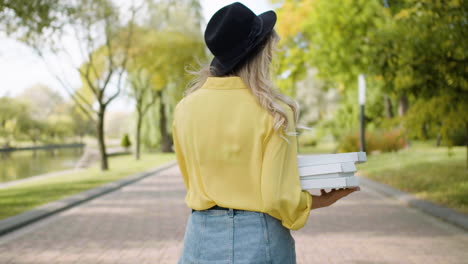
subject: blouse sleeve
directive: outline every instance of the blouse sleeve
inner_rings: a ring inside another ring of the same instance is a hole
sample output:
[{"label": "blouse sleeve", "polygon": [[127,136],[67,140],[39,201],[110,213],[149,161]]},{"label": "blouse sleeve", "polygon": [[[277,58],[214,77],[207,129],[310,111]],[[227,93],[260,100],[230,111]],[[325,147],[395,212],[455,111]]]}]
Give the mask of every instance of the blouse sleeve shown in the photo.
[{"label": "blouse sleeve", "polygon": [[[263,202],[264,212],[276,218],[281,220],[283,226],[292,230],[297,230],[303,227],[307,221],[312,207],[312,197],[308,191],[302,189],[300,182],[297,160],[297,136],[282,135],[289,139],[289,144],[274,131],[272,124],[266,138],[266,145],[262,163],[262,171],[261,175],[262,185],[261,190]],[[286,105],[289,123],[288,131],[294,132],[295,128],[292,108]]]},{"label": "blouse sleeve", "polygon": [[176,115],[174,112],[174,118],[172,124],[172,134],[174,146],[174,149],[176,157],[177,162],[182,175],[185,186],[188,191],[189,189],[189,182],[187,166],[180,144],[177,133],[176,120]]}]

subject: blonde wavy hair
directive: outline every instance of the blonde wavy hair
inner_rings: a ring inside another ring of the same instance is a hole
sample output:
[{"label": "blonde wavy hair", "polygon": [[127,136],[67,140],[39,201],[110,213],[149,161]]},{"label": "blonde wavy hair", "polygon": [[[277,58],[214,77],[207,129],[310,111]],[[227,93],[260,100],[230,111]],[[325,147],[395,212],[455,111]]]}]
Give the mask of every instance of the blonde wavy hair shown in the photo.
[{"label": "blonde wavy hair", "polygon": [[[255,97],[257,101],[262,108],[266,109],[273,118],[274,122],[274,130],[279,133],[281,126],[283,134],[291,136],[298,136],[299,134],[295,128],[310,129],[310,128],[300,125],[295,126],[294,132],[288,132],[289,121],[285,109],[275,100],[279,100],[288,105],[293,110],[294,116],[294,124],[298,123],[300,107],[296,101],[278,91],[274,86],[272,80],[272,67],[277,65],[272,63],[274,54],[278,51],[277,47],[280,37],[273,29],[271,33],[261,45],[256,53],[245,61],[230,74],[224,76],[239,76],[247,86]],[[216,77],[211,72],[210,62],[205,63],[199,63],[199,70],[192,70],[186,69],[187,72],[195,76],[189,83],[183,95],[185,97],[202,87],[208,77]],[[289,139],[280,134],[279,135],[289,143]]]}]

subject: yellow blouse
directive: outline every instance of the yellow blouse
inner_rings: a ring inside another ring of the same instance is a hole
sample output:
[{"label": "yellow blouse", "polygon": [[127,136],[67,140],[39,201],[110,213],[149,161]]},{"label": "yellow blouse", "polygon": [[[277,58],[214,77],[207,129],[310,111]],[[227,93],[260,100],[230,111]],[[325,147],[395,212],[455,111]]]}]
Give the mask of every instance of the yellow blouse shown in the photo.
[{"label": "yellow blouse", "polygon": [[[185,201],[189,208],[202,211],[215,205],[230,208],[263,212],[281,220],[283,226],[296,231],[304,226],[309,216],[312,204],[312,197],[309,192],[301,189],[297,160],[297,138],[293,136],[285,136],[290,140],[289,144],[273,130],[273,117],[259,105],[240,77],[209,77],[202,87],[181,100],[176,106],[172,125],[174,146],[177,160],[187,191]],[[292,108],[278,100],[288,114],[290,131],[295,131]]]}]

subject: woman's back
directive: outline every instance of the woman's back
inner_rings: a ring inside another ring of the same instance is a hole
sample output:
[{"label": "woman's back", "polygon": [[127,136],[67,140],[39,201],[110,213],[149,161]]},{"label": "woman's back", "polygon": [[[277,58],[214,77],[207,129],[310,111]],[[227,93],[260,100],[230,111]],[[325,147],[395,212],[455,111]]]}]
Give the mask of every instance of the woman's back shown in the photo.
[{"label": "woman's back", "polygon": [[[265,212],[282,221],[284,226],[290,229],[299,229],[304,225],[310,212],[311,198],[307,191],[301,191],[297,162],[297,140],[292,136],[288,144],[273,131],[273,117],[258,104],[248,88],[238,76],[230,77],[210,77],[201,88],[181,101],[176,107],[173,126],[174,140],[179,166],[187,188],[186,204],[194,210],[204,210],[216,205],[237,209]],[[287,109],[287,105],[282,104],[288,114],[290,131],[295,130],[291,109]]]},{"label": "woman's back", "polygon": [[203,87],[183,100],[177,108],[179,118],[176,118],[176,131],[185,131],[177,134],[188,170],[186,183],[190,182],[188,201],[191,208],[199,210],[206,209],[216,204],[227,207],[260,210],[262,205],[257,203],[261,201],[259,189],[263,146],[262,141],[266,136],[269,120],[266,112],[256,103],[254,98],[239,77],[230,77],[226,78],[209,78]]}]

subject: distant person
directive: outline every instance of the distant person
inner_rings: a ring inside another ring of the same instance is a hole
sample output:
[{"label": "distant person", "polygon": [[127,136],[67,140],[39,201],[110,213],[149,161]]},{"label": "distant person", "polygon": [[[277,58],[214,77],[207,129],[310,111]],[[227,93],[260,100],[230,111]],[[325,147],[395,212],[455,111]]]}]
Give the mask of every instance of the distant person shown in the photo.
[{"label": "distant person", "polygon": [[173,137],[177,160],[187,191],[185,202],[192,210],[187,222],[182,253],[179,259],[178,264],[199,263],[255,263],[276,263],[281,264],[296,263],[295,242],[289,230],[298,230],[304,226],[312,209],[328,206],[359,188],[335,189],[327,193],[322,188],[320,197],[301,189],[297,163],[297,141],[295,131],[298,115],[298,103],[276,90],[272,84],[270,70],[274,49],[279,37],[273,28],[276,22],[275,11],[268,11],[257,16],[243,4],[237,2],[219,9],[209,21],[204,34],[206,44],[215,58],[196,73],[196,78],[174,110]]}]

